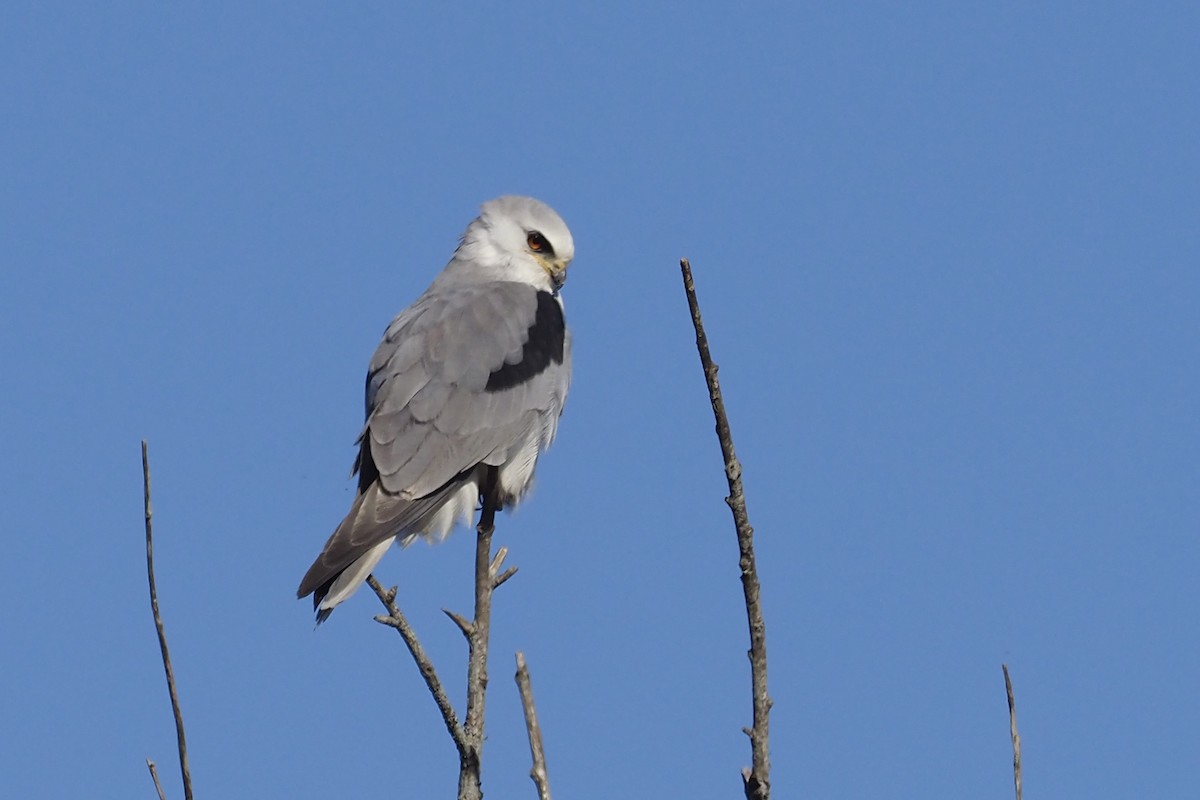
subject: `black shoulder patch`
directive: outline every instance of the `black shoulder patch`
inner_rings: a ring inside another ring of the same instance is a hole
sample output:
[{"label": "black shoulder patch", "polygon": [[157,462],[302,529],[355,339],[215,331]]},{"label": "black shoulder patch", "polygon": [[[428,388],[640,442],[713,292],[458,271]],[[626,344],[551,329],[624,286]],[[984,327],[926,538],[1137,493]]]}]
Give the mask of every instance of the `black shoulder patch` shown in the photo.
[{"label": "black shoulder patch", "polygon": [[504,364],[490,374],[485,389],[489,392],[496,392],[511,388],[529,380],[546,370],[552,362],[558,364],[563,363],[565,340],[565,323],[561,306],[550,293],[540,290],[537,294],[537,307],[534,321],[529,330],[520,360],[513,364]]}]

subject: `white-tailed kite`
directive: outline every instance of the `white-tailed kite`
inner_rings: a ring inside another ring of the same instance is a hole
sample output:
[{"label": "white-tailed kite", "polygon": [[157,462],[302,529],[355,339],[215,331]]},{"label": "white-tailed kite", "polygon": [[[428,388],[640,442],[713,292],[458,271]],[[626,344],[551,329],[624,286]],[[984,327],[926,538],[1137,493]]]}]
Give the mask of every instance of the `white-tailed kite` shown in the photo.
[{"label": "white-tailed kite", "polygon": [[442,539],[458,521],[470,525],[478,502],[495,510],[515,504],[530,487],[538,457],[553,441],[570,382],[570,342],[559,294],[575,251],[571,232],[555,211],[532,197],[506,196],[486,203],[467,228],[452,259],[423,295],[392,321],[370,363],[365,389],[366,423],[358,441],[358,493],[350,509],[300,583],[298,597],[313,595],[318,624],[359,588],[394,540],[406,545],[419,536]]}]

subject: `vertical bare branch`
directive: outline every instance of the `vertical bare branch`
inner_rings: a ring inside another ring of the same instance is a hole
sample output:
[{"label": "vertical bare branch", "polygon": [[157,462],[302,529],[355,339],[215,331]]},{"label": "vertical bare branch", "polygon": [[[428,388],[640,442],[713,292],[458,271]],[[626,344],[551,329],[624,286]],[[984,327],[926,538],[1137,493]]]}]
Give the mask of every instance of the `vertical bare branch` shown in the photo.
[{"label": "vertical bare branch", "polygon": [[517,651],[516,656],[517,670],[515,676],[522,702],[532,758],[532,765],[530,776],[537,788],[539,800],[551,800],[542,737],[536,711],[529,674],[523,652]]},{"label": "vertical bare branch", "polygon": [[491,548],[497,504],[493,484],[496,479],[494,473],[487,482],[483,494],[483,508],[477,530],[477,542],[475,562],[475,594],[474,619],[464,631],[467,635],[469,653],[468,658],[467,702],[464,726],[465,752],[461,757],[458,796],[460,800],[481,800],[481,758],[484,728],[484,711],[488,679],[487,663],[490,628],[491,601],[504,553],[498,553],[494,561],[491,555]]},{"label": "vertical bare branch", "polygon": [[[193,800],[185,733],[181,711],[163,623],[159,610],[153,564],[152,514],[150,476],[148,457],[148,446],[146,440],[142,440],[141,447],[144,489],[144,506],[147,564],[150,599],[175,721],[179,757],[185,800]],[[153,766],[151,766],[152,775],[157,776]]]},{"label": "vertical bare branch", "polygon": [[408,648],[442,716],[447,729],[458,751],[461,759],[466,755],[466,744],[462,728],[431,661],[424,650],[411,626],[395,602],[396,588],[384,590],[375,577],[371,574],[367,579],[367,583],[375,592],[389,613],[375,617],[376,621],[396,629]]},{"label": "vertical bare branch", "polygon": [[159,798],[159,800],[166,800],[166,797],[157,774],[156,765],[151,759],[147,758],[146,762],[154,784]]},{"label": "vertical bare branch", "polygon": [[716,430],[722,451],[730,494],[726,499],[734,519],[740,555],[739,559],[751,644],[748,654],[751,666],[753,709],[753,726],[745,731],[750,736],[752,751],[752,767],[742,770],[746,800],[768,800],[770,792],[769,775],[769,711],[772,703],[767,692],[767,661],[765,628],[760,601],[760,590],[753,545],[753,530],[749,522],[741,476],[742,468],[735,454],[733,440],[717,376],[718,366],[713,362],[703,325],[690,265],[685,258],[680,263],[684,286],[696,334],[696,343],[708,387],[716,424]]},{"label": "vertical bare branch", "polygon": [[477,532],[474,578],[474,618],[468,621],[460,615],[444,610],[468,641],[468,670],[466,714],[461,726],[432,664],[411,627],[395,602],[396,589],[385,590],[372,575],[367,581],[389,613],[374,617],[377,622],[396,629],[406,644],[433,697],[459,753],[460,765],[458,800],[481,800],[481,754],[484,737],[484,709],[488,679],[487,666],[492,593],[517,572],[516,567],[500,572],[508,550],[502,548],[492,557],[491,550],[495,515],[501,504],[495,490],[496,475],[494,467],[482,487],[483,505]]},{"label": "vertical bare branch", "polygon": [[1020,741],[1016,720],[1014,692],[1007,664],[1001,664],[1005,681],[1007,699],[1009,712],[1010,730],[1013,752],[1013,765],[1015,794],[1016,800],[1022,800],[1021,758]]}]

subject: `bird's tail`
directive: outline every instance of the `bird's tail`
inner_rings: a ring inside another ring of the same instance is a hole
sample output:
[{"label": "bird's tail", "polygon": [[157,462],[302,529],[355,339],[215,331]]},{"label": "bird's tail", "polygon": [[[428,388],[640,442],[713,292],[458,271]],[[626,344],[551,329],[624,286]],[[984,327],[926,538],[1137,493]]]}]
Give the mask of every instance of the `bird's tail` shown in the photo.
[{"label": "bird's tail", "polygon": [[423,531],[428,522],[456,492],[463,490],[472,477],[469,472],[465,472],[427,496],[411,500],[385,492],[377,481],[358,496],[346,516],[332,534],[300,583],[297,592],[299,599],[312,594],[318,624],[324,621],[336,606],[348,598],[361,586],[392,543],[399,538],[404,545]]}]

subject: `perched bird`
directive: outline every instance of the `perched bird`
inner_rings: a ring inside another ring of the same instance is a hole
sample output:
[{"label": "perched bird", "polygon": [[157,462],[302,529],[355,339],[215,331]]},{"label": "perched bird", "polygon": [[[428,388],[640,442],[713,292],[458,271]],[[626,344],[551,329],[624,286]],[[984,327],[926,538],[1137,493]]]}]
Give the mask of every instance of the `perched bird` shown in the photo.
[{"label": "perched bird", "polygon": [[365,423],[354,468],[358,476],[358,495],[299,585],[298,598],[312,594],[318,624],[359,588],[394,540],[406,545],[419,536],[442,539],[458,521],[470,525],[478,503],[486,514],[516,503],[530,487],[538,457],[553,441],[569,387],[571,360],[560,292],[575,250],[571,233],[556,211],[532,197],[506,196],[484,203],[479,216],[469,224],[453,257],[423,295],[392,321],[371,361],[365,384]]}]

